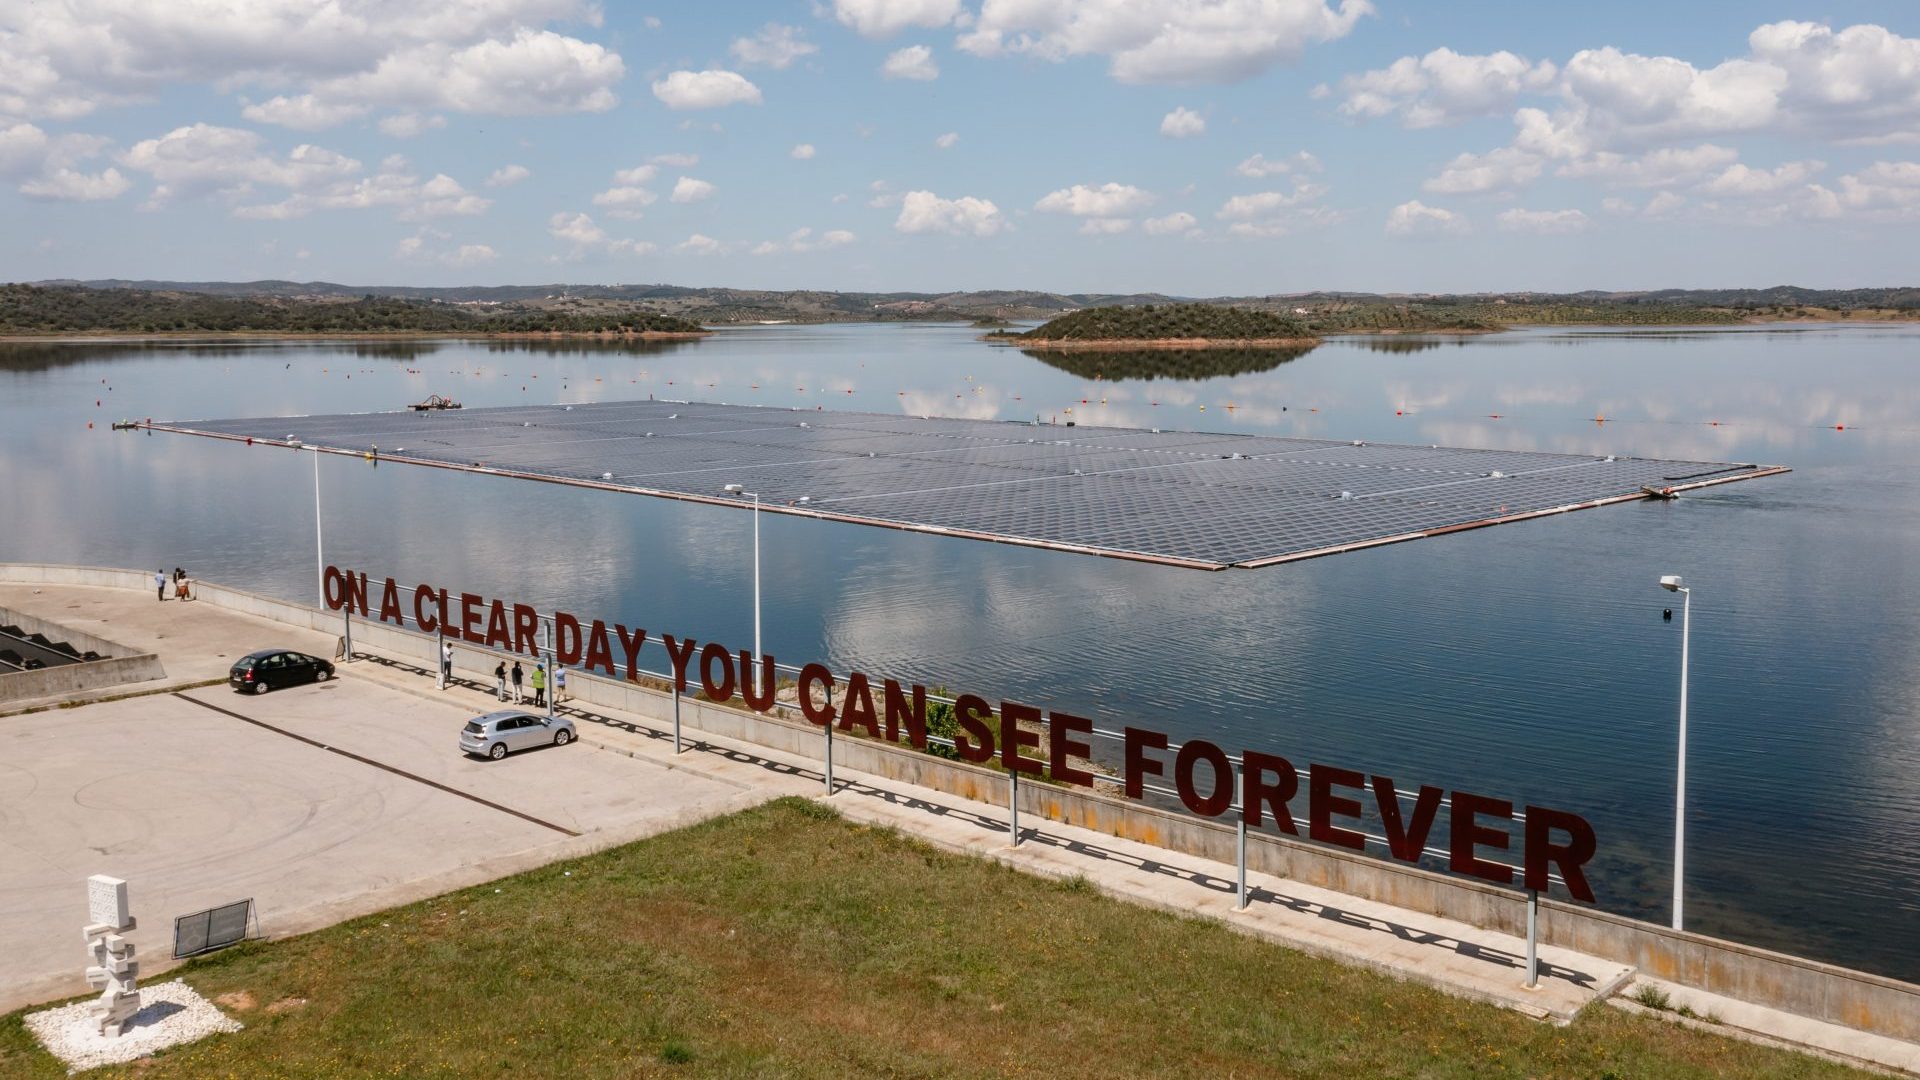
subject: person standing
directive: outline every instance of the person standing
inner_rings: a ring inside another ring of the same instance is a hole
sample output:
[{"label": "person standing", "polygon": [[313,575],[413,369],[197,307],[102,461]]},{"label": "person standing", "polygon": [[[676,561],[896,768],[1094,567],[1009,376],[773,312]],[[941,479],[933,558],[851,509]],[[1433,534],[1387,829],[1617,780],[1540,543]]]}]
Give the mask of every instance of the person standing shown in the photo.
[{"label": "person standing", "polygon": [[164,602],[168,578],[164,569],[158,569],[155,574],[155,579],[157,594],[157,600]]},{"label": "person standing", "polygon": [[567,688],[567,669],[562,665],[557,665],[554,674],[554,701],[556,706],[565,700]]},{"label": "person standing", "polygon": [[546,690],[546,674],[543,662],[538,662],[532,674],[531,679],[534,698],[533,704],[537,707],[544,707]]},{"label": "person standing", "polygon": [[511,669],[510,675],[512,702],[516,704],[522,704],[524,699],[522,690],[523,682],[523,669],[517,657]]},{"label": "person standing", "polygon": [[495,673],[496,679],[496,695],[498,701],[503,702],[508,701],[507,688],[507,672],[504,659],[497,664]]},{"label": "person standing", "polygon": [[453,652],[451,644],[447,642],[442,643],[441,661],[442,673],[444,681],[450,684],[453,680]]}]

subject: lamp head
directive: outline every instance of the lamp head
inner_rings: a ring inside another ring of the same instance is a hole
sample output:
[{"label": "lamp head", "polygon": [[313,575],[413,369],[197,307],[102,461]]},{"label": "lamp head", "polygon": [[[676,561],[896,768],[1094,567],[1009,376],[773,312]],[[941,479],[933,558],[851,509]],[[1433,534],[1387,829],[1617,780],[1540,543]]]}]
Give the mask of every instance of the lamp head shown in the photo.
[{"label": "lamp head", "polygon": [[723,492],[738,494],[742,493],[744,489],[742,484],[736,483],[730,483],[723,486]]},{"label": "lamp head", "polygon": [[1661,586],[1671,592],[1679,592],[1684,590],[1684,583],[1682,577],[1677,575],[1664,575],[1658,581]]}]

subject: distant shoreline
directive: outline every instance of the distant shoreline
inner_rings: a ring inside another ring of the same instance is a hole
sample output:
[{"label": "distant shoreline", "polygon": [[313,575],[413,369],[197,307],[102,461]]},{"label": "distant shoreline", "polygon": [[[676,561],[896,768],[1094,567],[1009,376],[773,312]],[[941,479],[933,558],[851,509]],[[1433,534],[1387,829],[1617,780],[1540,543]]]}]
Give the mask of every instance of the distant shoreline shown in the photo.
[{"label": "distant shoreline", "polygon": [[0,332],[0,343],[43,343],[109,341],[221,339],[242,340],[568,340],[576,339],[657,341],[702,340],[716,331],[703,329],[698,331],[508,331],[494,332],[403,330],[362,331],[340,330],[288,331],[205,330],[197,331],[77,331],[50,333],[15,334]]}]

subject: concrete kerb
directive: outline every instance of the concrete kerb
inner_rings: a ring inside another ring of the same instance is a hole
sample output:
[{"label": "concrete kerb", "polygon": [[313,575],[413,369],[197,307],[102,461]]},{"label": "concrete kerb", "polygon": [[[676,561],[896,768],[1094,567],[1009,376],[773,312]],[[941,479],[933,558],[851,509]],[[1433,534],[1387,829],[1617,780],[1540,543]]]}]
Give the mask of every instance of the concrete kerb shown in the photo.
[{"label": "concrete kerb", "polygon": [[[1540,902],[1540,942],[1628,965],[1704,991],[1897,1039],[1920,1040],[1920,986],[1545,899]],[[1248,869],[1510,935],[1524,932],[1524,896],[1498,888],[1275,836],[1250,835]],[[1234,829],[1092,792],[1025,783],[1020,794],[1023,813],[1224,863],[1233,864]],[[835,739],[837,766],[1002,807],[1007,794],[1005,774],[890,745],[844,736]],[[682,695],[682,722],[688,729],[817,760],[822,740],[819,728],[720,706]],[[570,673],[570,696],[577,701],[664,722],[671,719],[671,695],[649,688],[575,671]],[[202,582],[196,590],[204,602],[328,633],[341,624],[341,615]],[[140,572],[39,566],[0,566],[0,580],[137,588],[150,587],[151,577]],[[434,637],[355,617],[354,648],[431,662]],[[497,654],[455,643],[455,672],[478,672],[478,684],[490,687]]]}]

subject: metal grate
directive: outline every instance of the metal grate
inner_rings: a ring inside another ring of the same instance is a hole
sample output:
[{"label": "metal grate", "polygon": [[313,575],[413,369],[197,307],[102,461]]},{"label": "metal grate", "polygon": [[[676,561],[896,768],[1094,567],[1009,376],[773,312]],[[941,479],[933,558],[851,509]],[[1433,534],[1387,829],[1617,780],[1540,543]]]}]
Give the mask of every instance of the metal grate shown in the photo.
[{"label": "metal grate", "polygon": [[1643,497],[1645,487],[1681,490],[1784,472],[1778,467],[1206,433],[1101,428],[649,400],[548,406],[154,423],[162,430],[360,455],[377,450],[381,459],[738,506],[751,500],[721,492],[735,482],[760,493],[768,511],[1213,569],[1261,565]]}]

